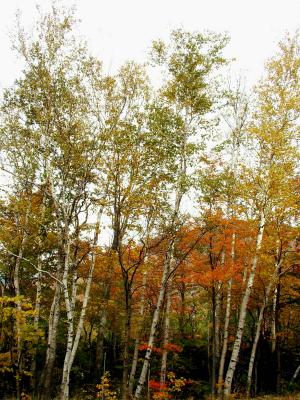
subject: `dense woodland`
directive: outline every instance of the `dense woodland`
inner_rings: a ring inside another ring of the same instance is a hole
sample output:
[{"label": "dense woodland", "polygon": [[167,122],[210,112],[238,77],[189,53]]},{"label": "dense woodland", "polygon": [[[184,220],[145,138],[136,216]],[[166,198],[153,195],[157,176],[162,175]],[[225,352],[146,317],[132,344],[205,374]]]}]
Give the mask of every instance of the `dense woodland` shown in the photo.
[{"label": "dense woodland", "polygon": [[266,62],[264,75],[252,90],[246,90],[242,79],[228,79],[229,61],[222,55],[229,39],[223,34],[188,32],[181,29],[172,31],[168,42],[158,40],[153,43],[144,66],[129,60],[114,74],[107,74],[99,60],[91,54],[85,42],[78,38],[76,15],[71,11],[54,5],[49,13],[42,13],[31,32],[26,32],[19,20],[13,33],[13,46],[24,68],[12,86],[3,91],[1,100],[0,301],[0,397],[4,399],[95,399],[110,400],[231,398],[234,394],[243,398],[257,394],[293,392],[299,390],[300,352],[300,250],[299,246],[300,188],[299,162],[300,94],[300,37],[287,34],[278,45],[278,52]]}]

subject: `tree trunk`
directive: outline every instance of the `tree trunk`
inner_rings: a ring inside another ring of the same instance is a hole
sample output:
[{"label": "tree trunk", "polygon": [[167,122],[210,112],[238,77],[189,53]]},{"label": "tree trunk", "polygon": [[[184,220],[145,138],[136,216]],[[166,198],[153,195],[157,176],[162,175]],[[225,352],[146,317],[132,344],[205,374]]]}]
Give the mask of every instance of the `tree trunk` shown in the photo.
[{"label": "tree trunk", "polygon": [[277,286],[274,291],[273,297],[272,308],[271,327],[271,350],[272,354],[274,354],[276,349],[276,334],[277,336],[276,327],[276,319],[277,301]]},{"label": "tree trunk", "polygon": [[[136,400],[140,399],[147,377],[147,373],[150,366],[150,360],[155,337],[161,311],[163,304],[167,286],[170,276],[171,264],[173,257],[175,237],[173,232],[169,243],[163,268],[163,272],[161,280],[161,285],[155,311],[152,320],[146,353],[138,384],[135,392],[134,399]],[[172,230],[175,229],[179,214],[182,197],[183,197],[184,189],[180,183],[176,192],[174,209],[172,215],[172,221],[171,226]],[[187,165],[186,164],[186,136],[185,138],[180,161],[181,165],[179,178],[181,179],[186,176]]]},{"label": "tree trunk", "polygon": [[[42,286],[42,265],[41,254],[39,254],[37,258],[37,265],[38,269],[36,285],[36,297],[35,306],[34,327],[37,331],[39,327],[40,313],[41,306]],[[32,391],[35,395],[38,388],[37,385],[37,373],[36,369],[37,347],[39,342],[39,338],[38,336],[33,349],[31,365],[31,385]],[[38,242],[39,251],[42,252],[42,247],[43,245],[42,240],[43,236],[42,223],[44,222],[46,209],[45,204],[45,199],[43,195],[41,206],[42,210],[41,223],[39,227],[39,231]]]},{"label": "tree trunk", "polygon": [[[223,390],[223,385],[224,369],[227,352],[228,344],[228,337],[229,331],[228,333],[230,319],[231,309],[231,298],[232,282],[232,278],[228,281],[227,285],[226,308],[225,315],[224,328],[223,341],[220,361],[219,365],[218,382],[218,396],[221,397]],[[231,251],[230,255],[231,261],[232,266],[234,266],[235,258],[235,248],[236,234],[233,232],[231,240]]]},{"label": "tree trunk", "polygon": [[15,265],[13,278],[14,282],[15,295],[16,299],[15,301],[17,312],[16,316],[15,321],[17,336],[17,349],[16,372],[16,390],[17,400],[20,400],[21,390],[20,385],[21,381],[22,369],[22,335],[20,323],[22,311],[20,285],[19,278],[20,266],[24,251],[27,237],[27,232],[26,232],[29,215],[31,207],[30,204],[26,211],[25,219],[24,224],[24,228],[21,241],[19,250]]},{"label": "tree trunk", "polygon": [[[277,393],[281,393],[282,388],[281,381],[281,356],[280,341],[280,337],[277,337],[277,333],[276,335],[276,351],[275,349],[276,357],[276,387]],[[281,290],[280,277],[277,285],[277,289],[276,294],[277,294],[276,299],[275,322],[277,332],[280,328],[279,325],[280,317],[280,313],[279,304],[280,300]]]},{"label": "tree trunk", "polygon": [[237,363],[243,334],[248,303],[254,281],[255,274],[258,261],[259,251],[261,247],[262,242],[265,223],[265,218],[264,213],[262,210],[260,217],[258,232],[257,236],[255,254],[253,259],[252,264],[247,283],[246,289],[243,296],[240,311],[238,325],[235,342],[234,341],[233,349],[225,380],[224,394],[226,398],[230,395],[231,391],[232,382],[235,370]]},{"label": "tree trunk", "polygon": [[221,283],[218,283],[217,285],[215,301],[216,305],[215,310],[215,341],[216,355],[216,359],[217,365],[219,365],[220,357],[220,341],[221,337],[220,333],[221,319],[221,287],[222,287]]},{"label": "tree trunk", "polygon": [[162,390],[164,390],[165,383],[166,381],[167,365],[167,361],[168,351],[167,347],[169,343],[170,335],[170,313],[171,303],[171,299],[172,283],[173,279],[172,275],[167,286],[166,301],[166,306],[164,322],[163,333],[163,347],[161,364],[160,383]]},{"label": "tree trunk", "polygon": [[128,398],[128,384],[129,362],[129,343],[130,339],[131,317],[131,301],[130,297],[128,297],[126,303],[126,308],[125,313],[126,317],[124,333],[124,344],[123,365],[122,390],[122,400],[127,400]]},{"label": "tree trunk", "polygon": [[232,280],[231,278],[228,282],[227,287],[226,308],[225,314],[224,329],[223,342],[221,355],[219,367],[218,382],[218,393],[219,397],[221,396],[223,389],[223,385],[224,369],[227,351],[228,345],[228,331],[230,319],[231,305],[231,296],[232,284]]},{"label": "tree trunk", "polygon": [[212,312],[211,333],[211,394],[213,398],[215,396],[216,376],[216,294],[215,283],[212,288],[211,300],[212,302]]},{"label": "tree trunk", "polygon": [[[68,257],[70,242],[67,243],[66,252],[65,268],[64,272],[63,281],[64,286],[63,288],[67,313],[68,327],[67,346],[63,369],[63,376],[61,386],[60,396],[61,400],[68,400],[69,396],[69,382],[72,365],[76,354],[80,339],[88,303],[94,268],[96,259],[96,252],[100,229],[100,225],[103,208],[101,208],[98,212],[95,230],[89,271],[79,319],[77,326],[75,337],[74,336],[74,311],[73,307],[75,304],[75,298],[70,302],[67,284],[68,263],[69,263]],[[76,290],[73,291],[73,296],[76,296]]]},{"label": "tree trunk", "polygon": [[56,356],[57,338],[57,331],[60,313],[60,307],[61,287],[60,283],[56,281],[55,284],[55,292],[50,311],[49,319],[48,338],[46,357],[45,365],[43,371],[41,378],[39,398],[42,400],[46,400],[50,399],[51,391],[52,374]]},{"label": "tree trunk", "polygon": [[[48,329],[48,341],[47,346],[46,359],[40,381],[39,400],[47,400],[51,398],[51,387],[53,370],[56,358],[57,336],[57,331],[60,314],[61,283],[57,281],[55,283],[55,292],[50,311]],[[52,200],[56,215],[56,220],[57,232],[62,232],[58,201],[54,187],[53,174],[51,169],[49,160],[46,157],[45,163],[46,181],[49,185],[49,193],[51,200]],[[63,255],[60,250],[57,274],[58,278],[61,280],[63,260]]]},{"label": "tree trunk", "polygon": [[[183,339],[185,337],[186,317],[186,286],[184,282],[182,281],[181,283],[180,294],[180,298],[181,302],[180,307],[180,313],[178,319],[179,328],[179,332],[180,332]],[[182,275],[182,279],[183,281],[184,275]]]},{"label": "tree trunk", "polygon": [[129,379],[128,392],[129,396],[131,396],[132,398],[133,390],[135,375],[136,371],[138,362],[138,354],[139,350],[140,338],[138,335],[137,338],[135,340],[135,344],[133,358],[130,375]]},{"label": "tree trunk", "polygon": [[292,386],[297,378],[300,372],[300,364],[296,369],[291,380],[289,384],[289,386]]},{"label": "tree trunk", "polygon": [[[34,321],[34,326],[35,330],[38,330],[39,324],[40,313],[41,303],[41,292],[42,288],[41,281],[42,274],[40,270],[37,275],[36,290],[35,312]],[[36,388],[36,360],[37,352],[38,338],[33,349],[31,367],[31,383],[32,391],[35,392]],[[39,258],[38,261],[38,266],[39,270],[40,268],[39,262],[40,264]]]},{"label": "tree trunk", "polygon": [[[133,393],[133,388],[136,370],[137,368],[138,359],[138,355],[140,339],[142,322],[140,322],[137,333],[137,336],[135,340],[135,344],[133,358],[130,375],[129,382],[128,392],[131,397]],[[148,273],[144,272],[143,277],[143,289],[141,299],[140,311],[139,312],[140,319],[142,319],[144,314],[145,296],[145,288],[146,284],[147,274]]]},{"label": "tree trunk", "polygon": [[252,346],[248,369],[247,379],[246,390],[246,397],[250,397],[251,388],[252,380],[252,375],[254,366],[257,347],[259,341],[261,329],[261,325],[263,318],[265,307],[268,300],[268,294],[266,294],[265,302],[264,303],[261,307],[259,312],[259,316],[257,321],[256,328],[255,337]]},{"label": "tree trunk", "polygon": [[143,365],[139,380],[135,393],[134,399],[140,399],[142,391],[146,381],[147,377],[148,370],[150,365],[150,360],[154,343],[155,336],[157,327],[159,321],[160,315],[164,300],[166,289],[167,284],[169,277],[170,268],[170,264],[173,252],[174,240],[171,240],[166,256],[163,269],[163,273],[161,281],[161,286],[159,294],[155,311],[153,317],[148,341],[147,348]]},{"label": "tree trunk", "polygon": [[99,324],[97,338],[96,344],[95,365],[95,370],[94,374],[95,382],[99,382],[100,377],[104,374],[104,371],[102,370],[103,366],[104,348],[104,341],[106,325],[107,318],[105,309],[103,309]]},{"label": "tree trunk", "polygon": [[[219,365],[220,357],[220,350],[221,333],[220,329],[221,325],[221,292],[222,286],[221,282],[218,282],[217,285],[215,301],[216,301],[215,320],[215,339],[216,355],[216,359],[217,365]],[[221,252],[220,259],[220,264],[224,269],[225,261],[225,249],[223,248]]]},{"label": "tree trunk", "polygon": [[112,346],[113,360],[115,364],[117,361],[117,336],[116,332],[113,332],[112,339]]},{"label": "tree trunk", "polygon": [[278,272],[280,268],[281,262],[283,260],[280,260],[276,263],[275,270],[267,287],[265,297],[263,304],[260,309],[259,315],[257,323],[255,336],[253,344],[249,362],[247,378],[247,387],[246,392],[248,397],[250,396],[252,380],[252,376],[255,359],[257,347],[259,341],[261,330],[261,326],[263,318],[265,307],[266,307],[268,303],[271,290],[274,283],[274,281],[278,275]]},{"label": "tree trunk", "polygon": [[[63,367],[63,374],[60,392],[59,400],[67,400],[69,397],[69,386],[70,364],[71,355],[74,337],[74,310],[72,306],[72,299],[74,303],[74,299],[70,298],[69,290],[68,285],[68,279],[70,264],[70,256],[71,240],[67,232],[64,241],[64,253],[65,257],[64,264],[64,269],[62,281],[63,284],[62,289],[64,295],[66,311],[67,315],[67,343],[65,357]],[[74,295],[74,284],[72,292]],[[68,233],[68,229],[66,226],[66,230]]]}]

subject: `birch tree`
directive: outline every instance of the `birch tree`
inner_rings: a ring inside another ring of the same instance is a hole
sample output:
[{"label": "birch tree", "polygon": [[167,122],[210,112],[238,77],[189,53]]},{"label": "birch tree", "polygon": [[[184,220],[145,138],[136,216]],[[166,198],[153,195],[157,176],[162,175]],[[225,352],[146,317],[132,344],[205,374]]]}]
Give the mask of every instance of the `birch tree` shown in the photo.
[{"label": "birch tree", "polygon": [[[66,351],[61,389],[61,398],[67,399],[69,395],[69,376],[80,336],[89,294],[95,255],[92,256],[90,272],[88,276],[80,315],[76,326],[75,312],[78,284],[78,269],[83,261],[88,255],[90,249],[83,255],[79,248],[87,222],[92,203],[93,186],[95,182],[95,172],[99,165],[100,134],[97,122],[93,117],[89,97],[92,91],[93,77],[100,72],[100,64],[90,57],[84,44],[77,42],[72,32],[75,22],[74,15],[69,11],[52,7],[51,13],[41,14],[31,40],[19,26],[15,46],[26,65],[22,76],[5,94],[3,109],[4,115],[4,131],[10,143],[18,136],[20,148],[19,159],[30,172],[35,167],[36,172],[34,185],[44,190],[47,197],[52,204],[58,238],[58,246],[55,291],[50,312],[49,325],[48,346],[41,393],[42,397],[48,398],[50,394],[51,375],[55,358],[57,328],[59,319],[60,298],[63,294],[67,316],[67,336]],[[99,223],[97,223],[95,236],[99,234]]]},{"label": "birch tree", "polygon": [[266,77],[258,86],[256,90],[257,96],[257,107],[249,130],[257,146],[257,162],[256,167],[252,168],[250,188],[254,200],[253,204],[257,213],[258,223],[255,251],[248,277],[247,282],[240,309],[238,326],[231,356],[225,380],[225,387],[224,391],[225,397],[230,394],[233,376],[237,362],[244,329],[248,302],[251,294],[263,238],[265,224],[270,220],[274,208],[284,200],[284,189],[287,176],[292,173],[296,154],[294,141],[297,130],[297,121],[299,113],[299,96],[297,95],[299,86],[299,47],[297,43],[297,37],[287,39],[279,44],[280,51],[279,55],[270,60],[267,65]]},{"label": "birch tree", "polygon": [[[236,241],[236,229],[234,225],[236,217],[238,194],[239,189],[237,180],[239,173],[239,166],[242,160],[241,153],[245,143],[245,131],[249,116],[250,111],[249,98],[246,92],[241,77],[233,84],[229,81],[227,87],[225,97],[227,104],[221,113],[222,117],[229,131],[225,140],[226,145],[225,148],[229,154],[230,164],[228,168],[224,183],[225,187],[225,208],[228,219],[232,221],[232,231],[230,247],[227,255],[233,270],[235,263]],[[220,352],[219,368],[218,373],[218,394],[220,397],[222,390],[225,361],[227,353],[228,343],[228,334],[231,310],[232,284],[233,278],[231,277],[227,283],[226,294],[225,318],[224,319],[223,340]]]},{"label": "birch tree", "polygon": [[175,200],[171,210],[169,227],[170,235],[169,243],[166,250],[166,254],[161,281],[161,286],[151,326],[146,353],[138,385],[135,394],[135,399],[139,399],[147,376],[157,325],[159,320],[169,278],[174,271],[171,270],[176,234],[178,227],[179,217],[182,198],[188,187],[187,180],[188,168],[194,147],[190,141],[203,123],[203,117],[212,107],[213,100],[209,85],[212,73],[225,62],[221,52],[227,41],[227,38],[212,34],[210,35],[192,34],[178,30],[172,32],[170,46],[160,41],[154,42],[152,55],[155,62],[165,68],[165,82],[161,89],[161,101],[169,108],[180,123],[176,131],[176,157],[174,161],[175,169],[173,173],[173,188]]},{"label": "birch tree", "polygon": [[[149,131],[151,115],[154,111],[149,102],[150,93],[149,82],[144,68],[132,62],[127,62],[116,75],[109,78],[107,89],[107,110],[104,116],[106,143],[104,157],[108,183],[108,211],[112,221],[112,239],[111,248],[115,255],[121,271],[123,282],[125,315],[124,332],[123,376],[122,393],[123,399],[127,399],[128,395],[129,357],[129,345],[132,315],[133,294],[136,290],[136,276],[141,268],[148,252],[149,238],[154,231],[164,207],[163,195],[165,191],[162,186],[167,183],[168,177],[166,173],[163,139],[160,135],[160,131]],[[138,257],[131,257],[136,246],[140,246]]]}]

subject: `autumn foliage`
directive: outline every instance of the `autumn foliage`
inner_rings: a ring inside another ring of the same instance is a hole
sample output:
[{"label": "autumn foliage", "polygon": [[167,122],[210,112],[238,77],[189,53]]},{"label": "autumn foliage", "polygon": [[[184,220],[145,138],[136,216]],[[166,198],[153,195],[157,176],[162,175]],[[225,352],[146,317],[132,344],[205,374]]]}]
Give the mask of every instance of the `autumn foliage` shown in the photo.
[{"label": "autumn foliage", "polygon": [[[249,95],[240,82],[227,84],[224,68],[229,64],[223,53],[229,38],[223,34],[190,32],[179,29],[172,31],[168,42],[157,40],[152,44],[149,63],[141,65],[129,60],[116,73],[106,74],[100,62],[75,35],[76,13],[54,4],[51,11],[41,15],[30,36],[18,23],[13,46],[25,66],[11,87],[3,91],[0,114],[1,153],[0,244],[0,394],[4,398],[50,400],[87,399],[116,400],[201,399],[209,395],[213,398],[250,397],[262,393],[292,392],[299,389],[300,363],[300,276],[299,201],[300,41],[298,35],[285,37],[279,44],[278,51],[266,64],[263,77]],[[151,80],[148,70],[150,64],[162,78],[159,89]]]}]

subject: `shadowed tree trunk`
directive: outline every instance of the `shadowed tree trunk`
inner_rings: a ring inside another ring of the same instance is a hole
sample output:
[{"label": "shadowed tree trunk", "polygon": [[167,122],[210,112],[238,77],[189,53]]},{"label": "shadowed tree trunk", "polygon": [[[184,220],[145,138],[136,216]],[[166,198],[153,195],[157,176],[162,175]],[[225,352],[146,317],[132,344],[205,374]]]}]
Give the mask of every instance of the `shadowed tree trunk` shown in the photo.
[{"label": "shadowed tree trunk", "polygon": [[55,292],[50,311],[48,329],[48,335],[47,346],[46,359],[40,381],[39,398],[41,400],[47,400],[51,398],[51,387],[53,370],[56,357],[57,337],[57,332],[60,313],[61,284],[59,282],[55,282]]},{"label": "shadowed tree trunk", "polygon": [[128,390],[129,396],[132,396],[135,376],[138,362],[138,355],[140,340],[142,321],[143,315],[144,317],[145,296],[145,289],[147,276],[146,272],[144,272],[143,277],[143,290],[141,300],[140,310],[139,312],[140,322],[137,331],[137,336],[135,340],[135,344],[133,358],[131,370],[129,379],[129,383]]}]

